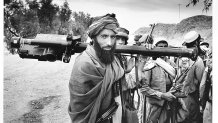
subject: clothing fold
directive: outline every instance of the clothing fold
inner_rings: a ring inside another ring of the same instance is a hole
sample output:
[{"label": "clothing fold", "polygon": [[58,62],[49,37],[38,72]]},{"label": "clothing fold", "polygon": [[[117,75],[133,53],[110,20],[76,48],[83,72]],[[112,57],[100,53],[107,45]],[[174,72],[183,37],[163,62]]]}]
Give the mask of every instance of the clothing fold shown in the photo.
[{"label": "clothing fold", "polygon": [[112,89],[111,89],[114,82],[118,80],[123,76],[124,72],[124,71],[120,65],[118,59],[114,58],[116,59],[112,62],[112,64],[104,66],[100,61],[96,55],[94,50],[92,46],[88,46],[85,52],[81,53],[76,59],[74,64],[75,64],[72,72],[70,81],[69,85],[70,91],[70,95],[71,101],[69,107],[69,112],[72,122],[79,123],[95,123],[97,118],[99,114],[97,113],[101,112],[109,106],[112,100]]}]

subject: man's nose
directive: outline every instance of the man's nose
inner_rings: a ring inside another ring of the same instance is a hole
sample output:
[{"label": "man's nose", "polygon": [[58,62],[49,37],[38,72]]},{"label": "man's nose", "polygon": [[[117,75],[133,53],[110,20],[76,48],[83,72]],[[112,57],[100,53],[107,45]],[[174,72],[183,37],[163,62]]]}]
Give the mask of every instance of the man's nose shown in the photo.
[{"label": "man's nose", "polygon": [[116,39],[116,44],[119,45],[123,44],[122,43],[122,42],[119,38],[117,41]]},{"label": "man's nose", "polygon": [[112,45],[112,38],[108,38],[106,44],[110,46]]}]

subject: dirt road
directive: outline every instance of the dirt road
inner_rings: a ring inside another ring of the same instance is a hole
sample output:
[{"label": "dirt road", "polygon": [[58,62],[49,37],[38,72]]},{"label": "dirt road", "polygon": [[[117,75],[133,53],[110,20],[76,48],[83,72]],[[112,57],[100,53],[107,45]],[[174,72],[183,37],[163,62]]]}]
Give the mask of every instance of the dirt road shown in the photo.
[{"label": "dirt road", "polygon": [[64,63],[59,61],[55,62],[40,62],[36,60],[30,59],[22,59],[17,55],[11,55],[5,54],[4,57],[4,102],[3,100],[4,106],[4,123],[32,123],[30,122],[39,123],[70,123],[70,118],[68,114],[67,109],[69,101],[69,95],[68,84],[71,72],[73,66],[74,60],[76,56],[73,56],[70,63]]}]

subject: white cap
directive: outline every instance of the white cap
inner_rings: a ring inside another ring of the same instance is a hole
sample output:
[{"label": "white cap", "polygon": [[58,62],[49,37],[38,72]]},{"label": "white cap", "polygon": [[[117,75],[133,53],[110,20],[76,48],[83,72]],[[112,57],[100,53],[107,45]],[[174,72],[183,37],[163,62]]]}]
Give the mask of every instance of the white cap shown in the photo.
[{"label": "white cap", "polygon": [[187,33],[186,35],[185,33],[184,40],[183,46],[184,45],[187,43],[191,43],[197,39],[200,35],[200,34],[195,31],[191,31]]}]

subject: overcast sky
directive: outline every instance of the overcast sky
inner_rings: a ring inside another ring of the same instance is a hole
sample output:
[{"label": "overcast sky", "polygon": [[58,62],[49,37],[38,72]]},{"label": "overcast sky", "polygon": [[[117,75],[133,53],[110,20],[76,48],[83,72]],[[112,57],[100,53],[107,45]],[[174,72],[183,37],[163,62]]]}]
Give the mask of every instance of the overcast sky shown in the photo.
[{"label": "overcast sky", "polygon": [[[207,15],[211,16],[212,15],[212,11],[211,7],[210,10],[206,13],[207,12],[202,12],[203,8],[203,2],[199,3],[195,6],[186,7],[186,6],[189,1],[190,0],[68,0],[69,5],[71,10],[74,11],[82,11],[86,13],[89,13],[92,17],[94,16],[98,16],[103,15],[109,13],[115,13],[119,23],[120,23],[120,26],[127,28],[130,32],[130,34],[134,33],[138,28],[146,26],[147,28],[150,24],[157,23],[177,23],[181,21],[182,19],[196,15]],[[57,3],[59,5],[63,5],[64,0],[54,0],[53,3]]]}]

